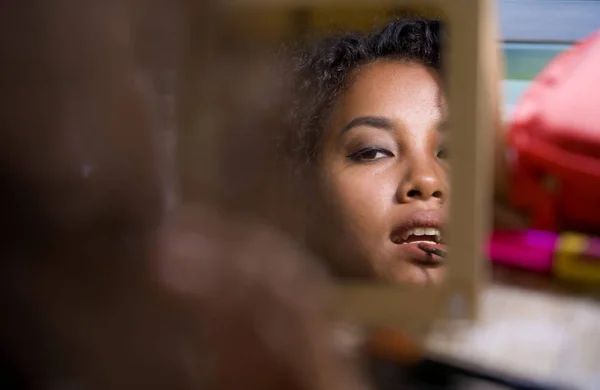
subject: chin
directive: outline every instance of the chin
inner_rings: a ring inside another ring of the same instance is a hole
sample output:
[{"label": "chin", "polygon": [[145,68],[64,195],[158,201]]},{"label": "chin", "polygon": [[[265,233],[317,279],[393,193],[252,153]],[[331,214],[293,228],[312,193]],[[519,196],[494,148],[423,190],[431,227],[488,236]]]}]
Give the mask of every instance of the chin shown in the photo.
[{"label": "chin", "polygon": [[387,280],[395,284],[416,285],[438,285],[442,283],[445,277],[445,268],[442,266],[435,268],[425,268],[414,265],[407,266],[409,267],[404,267],[400,270],[396,270],[391,273],[391,278]]}]

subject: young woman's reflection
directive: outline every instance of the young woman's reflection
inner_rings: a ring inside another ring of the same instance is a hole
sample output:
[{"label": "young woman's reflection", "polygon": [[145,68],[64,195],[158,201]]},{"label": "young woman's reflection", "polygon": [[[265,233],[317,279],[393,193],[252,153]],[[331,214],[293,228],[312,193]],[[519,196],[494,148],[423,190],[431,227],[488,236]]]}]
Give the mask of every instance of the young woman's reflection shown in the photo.
[{"label": "young woman's reflection", "polygon": [[311,218],[305,233],[308,245],[327,259],[332,272],[341,277],[374,278],[391,282],[420,284],[442,280],[444,273],[444,259],[422,250],[424,246],[443,249],[444,235],[443,231],[449,202],[447,151],[445,145],[447,112],[440,70],[441,27],[438,21],[416,19],[394,21],[380,31],[370,34],[349,34],[326,39],[297,56],[295,87],[300,97],[295,101],[292,118],[294,130],[287,141],[287,151],[301,175],[301,191]]}]

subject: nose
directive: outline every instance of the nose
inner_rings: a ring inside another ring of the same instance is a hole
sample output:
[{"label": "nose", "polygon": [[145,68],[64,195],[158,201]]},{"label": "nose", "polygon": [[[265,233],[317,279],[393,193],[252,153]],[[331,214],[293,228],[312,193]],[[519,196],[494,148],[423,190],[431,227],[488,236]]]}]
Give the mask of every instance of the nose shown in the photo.
[{"label": "nose", "polygon": [[414,201],[428,201],[434,199],[441,203],[445,202],[447,194],[445,175],[445,171],[439,167],[436,167],[434,162],[429,162],[421,161],[412,165],[406,172],[405,176],[398,188],[397,196],[400,203],[408,203]]}]

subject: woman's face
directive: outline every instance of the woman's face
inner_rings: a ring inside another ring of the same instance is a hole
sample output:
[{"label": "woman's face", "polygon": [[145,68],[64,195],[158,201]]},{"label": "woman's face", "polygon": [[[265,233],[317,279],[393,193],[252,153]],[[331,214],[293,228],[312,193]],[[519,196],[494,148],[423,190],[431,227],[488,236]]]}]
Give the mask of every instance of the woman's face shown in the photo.
[{"label": "woman's face", "polygon": [[336,242],[339,238],[338,266],[346,276],[366,276],[394,282],[424,283],[439,281],[443,275],[443,266],[417,247],[421,241],[440,243],[448,202],[448,165],[445,146],[445,103],[440,81],[435,72],[419,64],[389,60],[376,62],[362,67],[351,75],[350,84],[335,104],[325,130],[322,156],[319,162],[319,183],[335,216]]}]

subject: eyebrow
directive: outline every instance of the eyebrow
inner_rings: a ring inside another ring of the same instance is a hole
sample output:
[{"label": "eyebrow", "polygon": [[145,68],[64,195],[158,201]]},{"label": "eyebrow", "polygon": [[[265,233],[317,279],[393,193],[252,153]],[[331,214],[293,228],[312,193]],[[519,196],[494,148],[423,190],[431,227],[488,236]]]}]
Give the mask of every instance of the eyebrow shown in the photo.
[{"label": "eyebrow", "polygon": [[393,130],[394,126],[390,120],[383,117],[369,116],[361,116],[363,117],[358,117],[352,120],[342,129],[342,134],[356,127],[363,126],[367,126],[389,131]]},{"label": "eyebrow", "polygon": [[[361,116],[363,117],[358,117],[352,120],[342,129],[342,133],[345,133],[354,128],[362,126],[367,126],[389,131],[393,130],[394,128],[392,121],[384,117],[370,116]],[[443,133],[447,132],[448,127],[448,123],[445,117],[444,119],[439,122],[436,127],[439,132]]]}]

